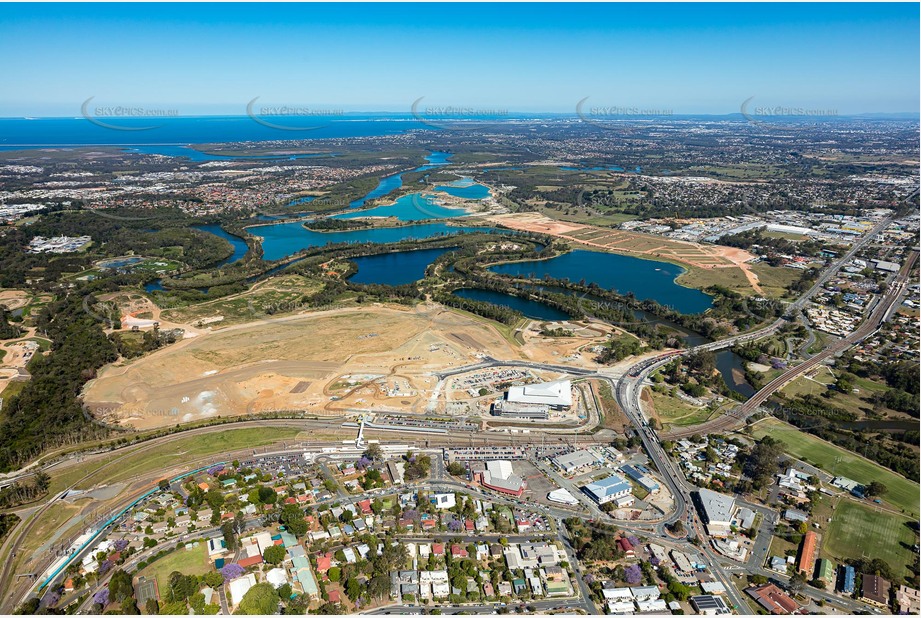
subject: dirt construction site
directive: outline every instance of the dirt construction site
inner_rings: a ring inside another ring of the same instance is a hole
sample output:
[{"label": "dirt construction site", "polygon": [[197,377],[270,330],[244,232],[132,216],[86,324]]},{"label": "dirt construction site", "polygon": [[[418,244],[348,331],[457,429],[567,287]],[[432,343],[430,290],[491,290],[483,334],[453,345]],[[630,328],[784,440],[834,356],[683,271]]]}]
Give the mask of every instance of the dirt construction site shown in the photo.
[{"label": "dirt construction site", "polygon": [[138,359],[122,360],[104,368],[84,390],[84,400],[95,415],[106,422],[143,429],[186,423],[214,417],[280,411],[300,411],[321,416],[342,416],[368,410],[383,412],[425,412],[437,383],[436,371],[480,362],[485,355],[498,359],[547,361],[534,345],[516,346],[489,323],[432,303],[411,309],[378,305],[299,314],[236,325],[218,330],[196,329],[196,335]]}]

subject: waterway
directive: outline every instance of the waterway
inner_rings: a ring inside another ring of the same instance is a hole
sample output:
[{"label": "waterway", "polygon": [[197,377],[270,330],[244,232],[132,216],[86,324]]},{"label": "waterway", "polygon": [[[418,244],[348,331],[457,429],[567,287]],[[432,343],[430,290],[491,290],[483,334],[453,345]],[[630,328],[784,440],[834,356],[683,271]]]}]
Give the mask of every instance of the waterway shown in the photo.
[{"label": "waterway", "polygon": [[[394,175],[382,177],[377,187],[360,199],[353,201],[349,205],[350,208],[358,208],[362,206],[370,200],[382,198],[403,186],[402,172]],[[428,163],[412,170],[412,172],[421,172],[430,170],[447,164],[452,155],[446,152],[434,151],[424,158]]]},{"label": "waterway", "polygon": [[496,291],[470,288],[459,288],[452,293],[459,297],[472,300],[483,301],[517,310],[528,318],[552,321],[560,321],[570,319],[568,314],[543,303]]},{"label": "waterway", "polygon": [[353,283],[364,284],[379,284],[395,286],[409,284],[424,278],[427,267],[441,255],[454,250],[457,247],[447,247],[398,252],[351,258],[358,266],[358,272],[348,279]]},{"label": "waterway", "polygon": [[501,274],[539,279],[547,276],[557,279],[566,279],[575,282],[595,283],[601,287],[624,295],[631,293],[640,300],[654,300],[660,304],[685,314],[698,314],[712,307],[712,297],[696,289],[684,287],[676,283],[675,279],[684,272],[683,268],[673,264],[614,254],[581,250],[575,250],[547,260],[515,262],[493,266],[489,270]]},{"label": "waterway", "polygon": [[248,228],[251,233],[262,238],[263,259],[270,261],[282,259],[304,249],[338,243],[392,243],[408,239],[423,239],[438,236],[445,236],[465,232],[493,232],[496,228],[484,227],[451,226],[441,222],[386,228],[377,228],[336,232],[318,232],[306,229],[301,222],[293,222],[252,227]]}]

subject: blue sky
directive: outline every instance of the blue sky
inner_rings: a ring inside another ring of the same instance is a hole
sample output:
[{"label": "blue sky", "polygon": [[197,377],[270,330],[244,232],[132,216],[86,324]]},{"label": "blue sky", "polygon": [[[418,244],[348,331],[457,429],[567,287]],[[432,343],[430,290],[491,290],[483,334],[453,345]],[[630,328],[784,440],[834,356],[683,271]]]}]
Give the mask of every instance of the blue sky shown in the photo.
[{"label": "blue sky", "polygon": [[424,105],[531,111],[574,112],[578,100],[591,96],[587,105],[669,110],[674,113],[736,113],[744,100],[755,95],[752,105],[835,110],[838,114],[919,111],[919,10],[917,4],[501,4],[340,4],[336,5],[250,4],[2,5],[0,17],[0,116],[79,116],[80,104],[92,95],[95,105],[132,105],[176,111],[181,115],[210,113],[243,114],[248,101],[260,96],[260,104],[408,112],[413,101],[424,96]]}]

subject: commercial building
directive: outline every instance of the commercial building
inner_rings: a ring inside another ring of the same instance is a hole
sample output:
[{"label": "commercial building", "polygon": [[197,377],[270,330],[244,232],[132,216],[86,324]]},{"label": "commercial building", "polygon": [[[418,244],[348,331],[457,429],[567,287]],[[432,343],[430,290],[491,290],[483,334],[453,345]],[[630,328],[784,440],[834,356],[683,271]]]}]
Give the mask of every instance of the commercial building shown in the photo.
[{"label": "commercial building", "polygon": [[860,600],[869,604],[879,607],[886,607],[889,603],[889,597],[891,585],[890,582],[878,576],[869,574],[863,574]]},{"label": "commercial building", "polygon": [[731,531],[733,513],[735,509],[735,499],[731,496],[706,489],[700,489],[695,495],[698,510],[710,535],[716,537],[727,537]]},{"label": "commercial building", "polygon": [[814,578],[822,580],[831,585],[835,580],[835,565],[828,559],[823,558],[818,560],[815,572]]},{"label": "commercial building", "polygon": [[902,584],[896,592],[896,598],[897,610],[900,614],[909,615],[917,615],[921,614],[921,594],[918,590],[910,588]]},{"label": "commercial building", "polygon": [[797,566],[799,572],[807,574],[811,573],[815,564],[814,559],[817,542],[817,534],[813,531],[808,531],[804,536],[801,546]]},{"label": "commercial building", "polygon": [[692,606],[697,614],[710,616],[717,615],[730,615],[732,611],[721,597],[712,595],[699,595],[689,598]]},{"label": "commercial building", "polygon": [[601,463],[599,458],[588,450],[579,450],[569,453],[552,458],[552,463],[558,468],[565,473],[570,474],[580,470],[596,466]]},{"label": "commercial building", "polygon": [[633,465],[625,465],[620,468],[627,476],[649,493],[656,493],[660,488],[659,484],[652,478],[651,473],[646,467],[639,464]]},{"label": "commercial building", "polygon": [[483,486],[505,494],[521,497],[526,487],[525,481],[519,476],[514,473],[511,461],[501,460],[486,461],[486,470],[480,474],[480,481]]},{"label": "commercial building", "polygon": [[799,605],[788,595],[782,590],[774,584],[767,584],[760,586],[747,588],[745,591],[750,596],[764,609],[771,614],[791,614],[799,609]]},{"label": "commercial building", "polygon": [[549,418],[549,407],[545,405],[512,402],[505,400],[499,400],[494,403],[492,407],[492,415],[507,418],[520,418],[536,420],[545,420]]},{"label": "commercial building", "polygon": [[843,593],[848,594],[852,594],[855,589],[855,579],[856,575],[854,567],[847,565],[840,569],[838,590]]},{"label": "commercial building", "polygon": [[558,380],[551,382],[511,387],[506,394],[505,401],[520,404],[543,405],[554,410],[565,410],[572,406],[572,386],[570,380]]},{"label": "commercial building", "polygon": [[618,475],[612,475],[602,480],[588,484],[582,488],[585,493],[599,504],[605,504],[619,498],[629,496],[632,490],[631,485],[622,477]]}]

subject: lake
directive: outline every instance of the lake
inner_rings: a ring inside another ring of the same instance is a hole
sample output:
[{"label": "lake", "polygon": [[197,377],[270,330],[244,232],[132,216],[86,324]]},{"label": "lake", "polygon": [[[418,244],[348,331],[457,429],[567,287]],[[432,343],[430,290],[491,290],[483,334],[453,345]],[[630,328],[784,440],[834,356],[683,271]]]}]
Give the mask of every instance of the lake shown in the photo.
[{"label": "lake", "polygon": [[472,300],[488,302],[494,304],[507,307],[518,311],[529,318],[541,320],[556,321],[567,320],[571,317],[566,313],[539,302],[496,291],[470,288],[459,288],[452,293],[459,297]]},{"label": "lake", "polygon": [[479,200],[489,197],[490,192],[488,187],[475,182],[468,178],[465,178],[446,185],[436,186],[436,190],[457,197],[464,199]]},{"label": "lake", "polygon": [[395,286],[409,284],[424,278],[426,268],[442,254],[455,250],[457,247],[447,247],[398,252],[351,258],[358,266],[358,272],[348,279],[353,283],[364,284],[381,284]]},{"label": "lake", "polygon": [[393,205],[384,205],[369,209],[335,215],[331,218],[349,219],[367,217],[395,217],[401,221],[419,221],[429,219],[437,219],[461,217],[469,214],[465,209],[453,208],[448,208],[437,204],[434,197],[427,196],[420,193],[413,193],[399,197]]},{"label": "lake", "polygon": [[[392,175],[381,178],[377,187],[360,199],[352,201],[349,205],[350,208],[358,208],[364,205],[367,201],[381,198],[402,187],[403,186],[402,173]],[[429,162],[411,171],[415,172],[420,172],[429,170],[447,164],[452,155],[446,152],[434,151],[424,158]]]},{"label": "lake", "polygon": [[244,239],[228,233],[218,225],[215,224],[201,225],[192,226],[196,229],[210,233],[229,241],[233,248],[233,253],[227,258],[218,263],[215,267],[219,268],[225,265],[233,263],[243,258],[248,251],[249,247]]},{"label": "lake", "polygon": [[575,250],[550,259],[510,263],[493,266],[490,270],[499,274],[541,279],[545,276],[577,282],[595,283],[601,287],[625,295],[629,293],[642,300],[652,300],[686,314],[700,313],[712,307],[712,298],[701,291],[679,285],[674,281],[685,269],[673,264],[608,253],[579,250]]},{"label": "lake", "polygon": [[282,259],[304,249],[336,243],[392,243],[408,239],[421,239],[439,236],[456,234],[462,232],[493,232],[496,228],[450,226],[444,223],[431,223],[388,228],[381,228],[336,232],[317,232],[306,229],[301,222],[292,222],[272,225],[256,226],[247,229],[253,234],[262,237],[263,259],[270,261]]}]

